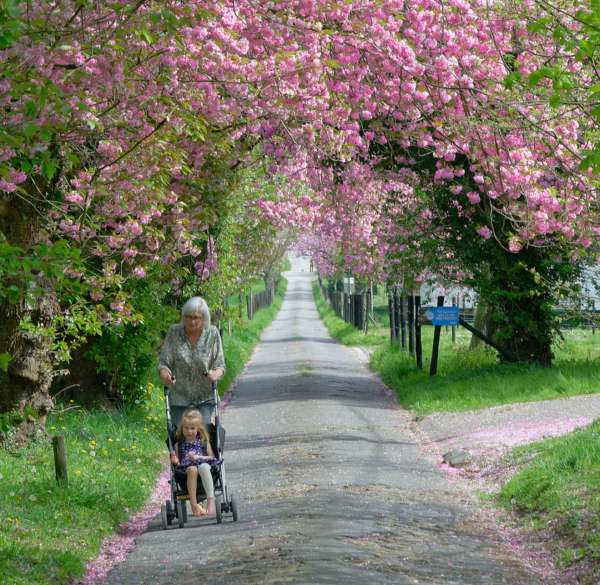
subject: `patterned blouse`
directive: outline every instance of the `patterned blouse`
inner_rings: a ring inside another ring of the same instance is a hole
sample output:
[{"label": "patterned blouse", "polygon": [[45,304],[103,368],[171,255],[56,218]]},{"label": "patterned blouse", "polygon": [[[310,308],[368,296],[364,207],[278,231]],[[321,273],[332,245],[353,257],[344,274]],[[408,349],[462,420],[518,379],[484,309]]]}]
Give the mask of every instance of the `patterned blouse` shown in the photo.
[{"label": "patterned blouse", "polygon": [[170,389],[170,403],[174,406],[186,406],[212,398],[212,384],[204,374],[209,370],[220,368],[225,370],[225,364],[221,339],[218,329],[213,325],[203,330],[195,346],[191,344],[186,335],[183,324],[174,324],[168,331],[160,352],[158,370],[165,368],[175,377],[175,383]]},{"label": "patterned blouse", "polygon": [[198,437],[193,442],[181,441],[179,448],[180,463],[177,468],[185,469],[193,465],[197,465],[205,461],[198,462],[192,461],[189,454],[194,453],[197,455],[207,455],[206,451],[202,442]]}]

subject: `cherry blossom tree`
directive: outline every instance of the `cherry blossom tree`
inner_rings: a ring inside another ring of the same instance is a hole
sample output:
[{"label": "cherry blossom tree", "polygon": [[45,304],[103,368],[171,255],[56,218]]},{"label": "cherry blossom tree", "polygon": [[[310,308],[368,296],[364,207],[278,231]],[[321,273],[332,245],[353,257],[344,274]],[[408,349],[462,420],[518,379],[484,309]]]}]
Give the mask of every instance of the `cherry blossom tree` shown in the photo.
[{"label": "cherry blossom tree", "polygon": [[[599,229],[593,154],[597,143],[596,112],[580,99],[575,106],[555,89],[574,87],[570,95],[590,95],[584,86],[595,79],[594,5],[580,13],[565,1],[558,29],[547,18],[549,4],[528,0],[483,3],[475,0],[368,0],[340,2],[336,0],[123,1],[59,0],[40,2],[10,0],[0,8],[0,117],[0,295],[5,326],[0,337],[0,365],[5,367],[1,405],[34,403],[42,418],[49,405],[48,388],[56,363],[67,356],[70,342],[80,340],[108,325],[137,319],[126,293],[128,284],[152,271],[173,282],[174,289],[209,282],[219,265],[219,245],[231,259],[244,257],[231,238],[236,229],[230,219],[244,207],[233,193],[240,172],[263,156],[268,173],[257,181],[249,202],[267,181],[280,190],[277,202],[270,194],[258,206],[275,226],[302,233],[302,241],[324,271],[353,272],[368,277],[405,283],[435,269],[467,277],[490,302],[508,273],[518,267],[525,277],[512,283],[520,299],[530,298],[529,315],[547,315],[561,281],[573,277],[566,268],[594,254]],[[543,319],[538,333],[528,337],[522,311],[516,326],[508,302],[500,310],[496,322],[518,331],[515,358],[550,363],[553,319]],[[237,276],[230,259],[227,278],[214,287],[218,298]],[[583,80],[581,92],[571,81]]]}]

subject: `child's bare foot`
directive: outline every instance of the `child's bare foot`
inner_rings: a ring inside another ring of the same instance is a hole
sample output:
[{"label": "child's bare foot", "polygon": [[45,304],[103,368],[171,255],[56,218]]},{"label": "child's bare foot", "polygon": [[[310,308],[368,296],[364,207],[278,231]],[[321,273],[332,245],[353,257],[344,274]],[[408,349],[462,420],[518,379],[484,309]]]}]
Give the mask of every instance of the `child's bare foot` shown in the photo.
[{"label": "child's bare foot", "polygon": [[206,509],[199,505],[194,505],[196,506],[191,505],[193,515],[197,517],[205,516],[207,513]]},{"label": "child's bare foot", "polygon": [[206,504],[206,515],[210,515],[211,516],[216,514],[215,499],[213,498],[208,498]]}]

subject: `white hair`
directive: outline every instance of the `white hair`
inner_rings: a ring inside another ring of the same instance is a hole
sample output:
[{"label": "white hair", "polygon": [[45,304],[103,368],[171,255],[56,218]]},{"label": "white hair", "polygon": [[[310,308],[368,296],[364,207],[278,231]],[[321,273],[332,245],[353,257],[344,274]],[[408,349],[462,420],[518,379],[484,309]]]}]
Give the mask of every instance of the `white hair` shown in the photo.
[{"label": "white hair", "polygon": [[203,319],[203,328],[208,329],[211,324],[210,312],[206,301],[202,297],[196,296],[189,299],[183,306],[181,312],[181,317],[182,323],[186,315],[190,315],[201,314]]}]

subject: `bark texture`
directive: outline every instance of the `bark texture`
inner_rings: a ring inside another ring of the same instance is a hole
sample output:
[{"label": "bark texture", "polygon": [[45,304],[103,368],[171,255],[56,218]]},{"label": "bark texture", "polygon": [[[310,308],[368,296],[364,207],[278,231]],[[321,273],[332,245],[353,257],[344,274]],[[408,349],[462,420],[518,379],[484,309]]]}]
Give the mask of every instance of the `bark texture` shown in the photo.
[{"label": "bark texture", "polygon": [[[19,326],[26,316],[36,325],[49,325],[60,309],[55,293],[47,279],[41,273],[36,275],[33,284],[15,277],[9,284],[17,285],[23,294],[16,302],[3,301],[0,305],[0,317],[2,324],[0,331],[0,353],[8,352],[11,357],[8,370],[0,375],[0,412],[16,410],[24,416],[16,431],[15,441],[23,442],[44,428],[47,415],[53,404],[49,391],[52,379],[49,340],[39,335],[24,330]],[[0,211],[0,231],[9,243],[27,249],[44,239],[40,217],[28,203],[16,198],[3,205]],[[40,296],[25,294],[28,288],[39,288],[45,292]]]}]

